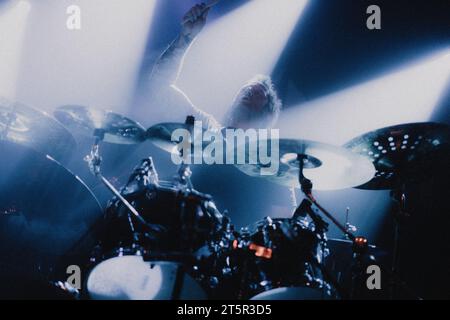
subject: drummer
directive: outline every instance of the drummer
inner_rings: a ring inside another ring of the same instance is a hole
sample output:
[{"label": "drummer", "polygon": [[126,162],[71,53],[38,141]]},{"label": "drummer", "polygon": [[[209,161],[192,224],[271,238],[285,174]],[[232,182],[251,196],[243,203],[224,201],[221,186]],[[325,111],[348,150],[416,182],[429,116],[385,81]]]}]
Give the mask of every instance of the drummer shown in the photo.
[{"label": "drummer", "polygon": [[270,77],[263,75],[256,75],[245,84],[241,88],[237,93],[222,125],[211,115],[203,111],[192,103],[188,96],[176,86],[178,76],[183,66],[183,60],[195,38],[204,27],[209,10],[204,3],[193,6],[184,16],[180,33],[159,58],[155,64],[151,73],[147,89],[154,107],[164,106],[164,110],[171,110],[164,120],[171,121],[183,121],[187,115],[194,115],[196,119],[202,121],[204,128],[219,128],[226,127],[247,129],[252,128],[272,128],[277,120],[281,109],[281,102],[277,95]]},{"label": "drummer", "polygon": [[[150,114],[153,124],[160,122],[184,122],[187,115],[194,115],[196,119],[201,121],[204,127],[222,128],[223,127],[247,129],[273,129],[276,124],[282,105],[270,77],[263,75],[256,75],[237,92],[232,103],[227,111],[223,121],[219,121],[198,106],[193,104],[189,97],[176,85],[179,74],[183,67],[183,60],[195,39],[204,27],[209,13],[204,4],[200,4],[193,7],[185,14],[180,32],[158,59],[155,64],[148,80],[145,100],[150,101],[151,105],[147,104],[145,114]],[[269,182],[259,180],[256,184],[253,178],[244,176],[232,166],[219,165],[217,166],[200,166],[195,168],[196,172],[194,184],[214,194],[223,194],[222,190],[226,190],[226,208],[231,212],[259,212],[262,217],[271,213],[268,208],[272,208],[275,198],[277,206],[289,201],[289,195],[284,188],[275,186]],[[231,215],[232,220],[237,225],[244,226],[253,222],[254,216],[242,214]],[[252,199],[259,194],[270,194],[274,197],[261,197],[256,201],[241,201],[242,197]],[[238,185],[246,187],[236,188],[236,181],[240,181]],[[211,179],[212,175],[218,179]],[[225,203],[218,204],[223,207]]]}]

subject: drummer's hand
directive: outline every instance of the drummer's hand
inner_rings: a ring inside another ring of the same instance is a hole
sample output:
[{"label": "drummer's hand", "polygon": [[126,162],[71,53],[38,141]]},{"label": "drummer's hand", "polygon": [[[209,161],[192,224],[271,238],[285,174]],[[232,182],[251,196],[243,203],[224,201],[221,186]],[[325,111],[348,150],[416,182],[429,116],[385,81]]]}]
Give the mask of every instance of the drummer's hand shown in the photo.
[{"label": "drummer's hand", "polygon": [[201,3],[194,6],[185,14],[182,20],[182,28],[181,33],[185,38],[186,36],[189,40],[193,40],[199,33],[203,28],[206,22],[206,19],[210,8],[205,9],[206,5],[205,3]]}]

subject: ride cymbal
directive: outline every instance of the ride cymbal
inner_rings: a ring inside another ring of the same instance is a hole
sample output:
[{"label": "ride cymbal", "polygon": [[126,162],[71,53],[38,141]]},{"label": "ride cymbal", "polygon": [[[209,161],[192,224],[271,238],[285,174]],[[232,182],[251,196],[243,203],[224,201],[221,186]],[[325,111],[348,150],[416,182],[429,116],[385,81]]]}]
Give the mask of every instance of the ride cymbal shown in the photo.
[{"label": "ride cymbal", "polygon": [[[299,164],[298,155],[303,156],[303,172],[304,176],[312,181],[313,188],[317,190],[328,190],[348,188],[363,184],[368,181],[374,176],[375,170],[371,161],[364,157],[353,153],[343,148],[318,142],[306,140],[286,139],[279,139],[279,157],[275,160],[279,160],[279,167],[276,173],[268,175],[261,175],[261,170],[268,167],[257,162],[257,164],[241,164],[235,165],[238,169],[250,176],[263,178],[276,183],[290,187],[299,187]],[[272,144],[270,140],[259,141],[259,145],[267,143],[268,154],[272,154],[271,146]],[[247,160],[251,156],[251,152],[246,146]],[[237,146],[234,152],[239,152],[243,146]],[[253,152],[257,151],[255,147]]]}]

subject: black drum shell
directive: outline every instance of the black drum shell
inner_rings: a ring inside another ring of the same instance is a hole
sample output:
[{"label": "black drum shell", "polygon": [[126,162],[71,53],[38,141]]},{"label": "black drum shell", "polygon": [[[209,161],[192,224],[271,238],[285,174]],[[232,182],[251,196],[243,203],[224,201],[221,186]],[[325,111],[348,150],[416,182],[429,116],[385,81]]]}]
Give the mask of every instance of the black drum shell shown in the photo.
[{"label": "black drum shell", "polygon": [[[321,275],[319,270],[314,267],[314,260],[320,261],[322,254],[320,240],[314,232],[299,221],[294,219],[273,219],[272,222],[260,221],[250,231],[242,233],[239,245],[233,257],[234,263],[238,265],[239,275],[241,282],[240,297],[248,299],[257,294],[272,289],[283,287],[308,286],[321,286]],[[258,256],[255,250],[249,249],[251,244],[271,250],[270,257]]]},{"label": "black drum shell", "polygon": [[101,234],[101,246],[106,252],[118,247],[129,247],[133,245],[138,245],[153,252],[170,253],[180,253],[191,254],[209,242],[220,227],[222,216],[211,200],[196,192],[183,191],[176,188],[172,188],[149,185],[143,190],[126,196],[126,198],[140,214],[147,224],[141,224],[117,198],[111,200],[106,211],[103,230]]}]

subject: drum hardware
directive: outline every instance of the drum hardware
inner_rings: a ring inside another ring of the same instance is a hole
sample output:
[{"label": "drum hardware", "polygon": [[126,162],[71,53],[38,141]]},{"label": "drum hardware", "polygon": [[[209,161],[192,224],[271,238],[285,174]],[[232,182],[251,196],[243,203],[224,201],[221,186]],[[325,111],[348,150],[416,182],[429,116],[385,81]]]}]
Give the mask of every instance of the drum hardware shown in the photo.
[{"label": "drum hardware", "polygon": [[[86,284],[90,298],[171,299],[202,298],[276,299],[281,297],[310,299],[339,298],[357,299],[364,282],[367,263],[377,264],[390,280],[391,298],[396,298],[398,289],[410,290],[398,276],[400,232],[402,224],[410,217],[407,208],[407,187],[415,174],[417,181],[429,175],[435,164],[443,159],[450,140],[448,127],[437,124],[413,124],[381,129],[354,139],[346,146],[348,150],[311,141],[287,139],[280,139],[280,169],[279,174],[262,178],[291,187],[291,204],[294,209],[291,218],[266,218],[256,224],[254,228],[244,228],[237,232],[228,217],[216,209],[211,196],[194,190],[191,180],[191,171],[187,161],[182,161],[171,181],[160,180],[151,157],[145,159],[135,167],[126,184],[118,190],[102,174],[100,148],[101,142],[122,143],[139,143],[147,138],[164,150],[179,152],[183,159],[182,150],[174,149],[175,143],[167,139],[175,128],[192,128],[193,116],[183,124],[162,124],[154,126],[145,132],[137,123],[117,114],[80,107],[65,107],[56,112],[69,126],[95,138],[90,153],[85,158],[90,170],[114,195],[106,212],[117,215],[118,219],[111,222],[108,239],[100,237],[98,252],[92,254],[92,267]],[[56,216],[42,215],[42,203],[52,206],[54,201],[46,192],[42,192],[43,201],[32,200],[30,207],[21,206],[27,201],[17,198],[24,190],[44,190],[49,181],[38,176],[55,176],[67,185],[66,192],[87,196],[82,183],[49,157],[45,158],[11,141],[11,133],[22,127],[19,120],[31,118],[32,111],[8,112],[2,114],[0,109],[0,126],[3,146],[7,152],[4,166],[0,166],[6,172],[18,172],[19,176],[1,175],[0,182],[14,191],[11,203],[5,195],[0,210],[6,218],[0,222],[17,219],[34,220],[49,227],[48,237],[52,243],[63,243],[55,229],[55,224],[66,233],[68,229]],[[313,195],[313,190],[353,187],[368,189],[392,189],[391,197],[399,205],[394,214],[395,224],[395,241],[391,269],[387,271],[372,255],[374,248],[365,237],[355,236],[356,227],[350,224],[348,207],[344,225],[335,219],[333,214],[321,206]],[[349,241],[341,240],[351,251],[351,285],[346,290],[325,263],[336,240],[327,240],[328,224],[325,218],[334,223]],[[68,241],[66,246],[56,249],[43,242],[38,230],[19,228],[7,223],[5,230],[18,230],[31,236],[19,246],[39,253],[42,264],[53,262],[45,256],[50,252],[58,256],[77,241]],[[22,151],[26,159],[16,171],[10,169],[15,160],[9,155]],[[254,164],[237,167],[251,176],[255,176]],[[298,206],[295,191],[292,186],[300,188],[305,197]],[[74,294],[61,282],[54,284],[67,293]],[[73,232],[79,236],[84,229],[76,223]],[[318,171],[331,165],[337,170],[326,171],[325,176]],[[37,126],[32,123],[24,127],[36,132]],[[186,295],[187,287],[193,288],[194,295]],[[116,233],[115,227],[123,227],[124,234]],[[82,215],[71,218],[70,223],[76,222]],[[33,143],[30,135],[25,134],[26,141]],[[81,222],[85,229],[89,219],[85,219]],[[59,207],[51,211],[57,214],[62,211]],[[57,188],[57,184],[50,182],[51,187]],[[88,210],[92,219],[94,211]],[[72,233],[67,238],[75,239]]]},{"label": "drum hardware", "polygon": [[[351,232],[355,232],[357,231],[357,227],[351,224],[350,224],[349,220],[349,216],[350,208],[348,207],[347,206],[346,211],[345,226],[347,231]],[[346,234],[343,234],[344,238],[348,239]]]},{"label": "drum hardware", "polygon": [[[144,159],[140,166],[136,167],[125,186],[119,192],[101,175],[100,168],[101,158],[99,154],[99,143],[102,139],[102,131],[96,130],[96,136],[90,155],[86,157],[92,173],[101,179],[115,196],[109,210],[115,216],[119,216],[122,205],[127,212],[124,228],[118,233],[111,231],[112,239],[103,241],[104,249],[100,249],[101,257],[93,259],[95,264],[88,279],[87,288],[93,298],[117,297],[118,290],[125,290],[127,298],[148,299],[171,299],[186,298],[186,284],[196,288],[192,293],[194,298],[203,298],[203,291],[196,282],[195,277],[199,274],[208,275],[208,270],[204,269],[196,251],[203,247],[212,248],[223,245],[227,240],[219,234],[230,231],[229,220],[222,221],[223,216],[219,213],[212,202],[212,197],[194,190],[190,179],[191,173],[189,165],[182,161],[172,183],[160,182],[151,158]],[[130,267],[137,272],[132,278],[132,283],[127,283],[125,270],[119,274],[114,273],[118,266],[128,262],[131,263]],[[117,284],[111,284],[102,279],[102,274],[107,275],[108,279],[119,278]],[[109,245],[115,248],[115,253],[107,254]],[[147,281],[155,281],[152,286],[143,285]],[[132,224],[135,217],[140,221],[139,225]],[[122,236],[129,239],[125,241],[120,240]],[[162,287],[156,287],[159,280]],[[223,241],[219,245],[216,241]],[[105,292],[105,286],[109,288]]]},{"label": "drum hardware", "polygon": [[[351,240],[354,241],[355,237],[352,233],[349,232],[346,227],[341,224],[334,216],[321,206],[315,199],[312,194],[313,185],[312,181],[304,176],[304,160],[306,159],[306,155],[302,154],[297,154],[298,164],[299,168],[298,177],[300,186],[302,191],[306,197],[305,200],[310,202],[309,206],[313,204],[329,219]],[[317,220],[319,223],[319,227],[323,227],[324,223],[321,217],[315,214],[313,210],[307,210],[313,220]]]},{"label": "drum hardware", "polygon": [[57,281],[52,283],[54,286],[60,289],[70,297],[73,297],[73,299],[78,300],[80,299],[81,295],[80,291],[77,289],[71,286],[69,283],[60,281]]},{"label": "drum hardware", "polygon": [[344,147],[355,153],[365,156],[373,162],[376,170],[375,176],[369,181],[357,187],[361,189],[376,190],[391,189],[391,197],[397,205],[393,218],[394,226],[394,243],[391,267],[388,273],[391,279],[390,284],[390,298],[394,299],[399,287],[410,291],[406,285],[399,277],[401,226],[410,217],[406,209],[407,201],[406,191],[409,183],[423,181],[439,168],[448,166],[448,162],[450,158],[450,126],[444,124],[429,122],[396,125],[375,130],[359,136],[344,144]]},{"label": "drum hardware", "polygon": [[[190,178],[192,174],[189,164],[188,157],[193,156],[193,153],[187,154],[183,154],[183,148],[179,149],[179,142],[172,140],[173,131],[181,129],[191,132],[191,137],[194,129],[195,117],[193,116],[187,116],[184,123],[163,123],[157,124],[147,129],[146,136],[153,144],[159,148],[172,154],[174,153],[178,154],[181,160],[175,179],[178,183],[180,187],[185,187],[193,190],[193,186]],[[192,150],[192,140],[190,146]]]},{"label": "drum hardware", "polygon": [[365,283],[365,273],[367,265],[364,258],[365,258],[368,251],[369,245],[367,239],[363,237],[357,237],[353,240],[352,245],[353,257],[351,271],[352,269],[351,282],[351,289],[349,297],[351,299],[357,299],[360,295],[359,289],[361,291]]},{"label": "drum hardware", "polygon": [[290,189],[289,187],[290,197],[290,199],[293,213],[297,209],[298,205],[296,194],[296,192],[295,187],[291,187]]},{"label": "drum hardware", "polygon": [[321,260],[323,256],[317,233],[303,224],[299,219],[291,218],[278,218],[274,219],[267,217],[250,229],[246,228],[241,229],[239,238],[233,242],[235,257],[240,262],[238,268],[240,276],[238,299],[295,299],[300,297],[304,299],[314,299],[323,298],[324,294],[329,297],[330,286],[321,279],[323,275],[315,262]]},{"label": "drum hardware", "polygon": [[[390,193],[392,200],[397,204],[397,209],[393,211],[394,233],[394,244],[393,249],[391,269],[391,273],[395,275],[399,274],[400,258],[400,252],[401,236],[400,230],[402,225],[406,222],[410,215],[407,211],[406,202],[407,198],[406,193],[406,185],[404,184],[399,187],[393,190]],[[396,295],[398,289],[395,281],[391,281],[390,295],[391,299],[394,299]]]},{"label": "drum hardware", "polygon": [[88,164],[91,173],[101,181],[128,209],[135,217],[138,221],[144,225],[147,224],[138,212],[122,195],[101,173],[101,163],[102,159],[99,152],[99,144],[103,139],[105,134],[105,130],[95,129],[94,132],[94,142],[90,154],[85,157],[84,159]]},{"label": "drum hardware", "polygon": [[[186,286],[192,287],[192,297],[197,299],[204,298],[204,293],[190,273],[190,268],[195,268],[197,261],[194,252],[201,243],[194,238],[206,235],[205,230],[197,229],[198,235],[194,234],[196,226],[192,226],[192,214],[202,210],[208,210],[212,208],[204,203],[211,200],[209,196],[178,189],[174,183],[171,187],[164,187],[157,184],[149,184],[142,188],[135,188],[135,182],[123,189],[131,192],[125,195],[142,214],[141,217],[146,221],[146,225],[140,224],[133,227],[132,223],[128,226],[129,214],[122,229],[115,229],[119,221],[112,221],[112,229],[108,232],[111,238],[102,240],[101,258],[96,261],[88,279],[87,287],[92,298],[118,298],[118,290],[125,290],[129,299],[168,299],[189,298]],[[124,204],[117,198],[110,209],[114,216],[120,216],[120,207]],[[203,224],[208,217],[204,211],[202,220],[197,221],[198,227],[209,228]],[[130,272],[134,270],[133,275],[128,275],[127,270],[119,271],[129,263]],[[121,248],[108,255],[108,247],[117,248],[118,244]],[[157,226],[162,232],[147,229],[148,225]],[[116,276],[118,280],[114,285],[110,284]],[[147,199],[147,193],[153,194]],[[126,281],[131,276],[132,282]],[[104,285],[109,288],[105,292]]]},{"label": "drum hardware", "polygon": [[179,166],[179,168],[175,177],[175,179],[178,183],[179,186],[183,186],[188,188],[193,190],[193,186],[190,178],[192,174],[192,171],[190,170],[190,166],[184,162],[182,162]]},{"label": "drum hardware", "polygon": [[[360,286],[364,281],[363,275],[365,271],[363,267],[363,259],[367,252],[369,245],[368,241],[365,237],[355,236],[352,232],[353,228],[349,228],[348,222],[343,225],[329,212],[319,204],[312,194],[313,185],[312,182],[303,175],[303,161],[299,161],[299,181],[302,191],[306,197],[305,201],[310,205],[308,206],[303,206],[310,210],[307,211],[313,220],[318,218],[313,218],[315,212],[309,207],[313,204],[342,231],[345,237],[352,241],[353,260],[352,275],[352,285],[350,290],[350,294],[346,294],[341,290],[342,297],[347,297],[352,299],[358,296],[355,293],[356,287]],[[324,266],[322,266],[324,274],[328,274],[333,284],[339,287],[339,283],[331,276]],[[299,154],[297,159],[302,160],[303,155]],[[319,225],[321,219],[319,216]],[[347,211],[347,218],[348,216],[348,209]]]},{"label": "drum hardware", "polygon": [[126,185],[122,188],[121,193],[125,195],[129,195],[137,192],[144,189],[147,186],[151,184],[154,185],[159,185],[160,182],[157,171],[156,171],[152,157],[147,158],[142,160],[140,165],[136,166],[130,176]]},{"label": "drum hardware", "polygon": [[[347,236],[353,241],[355,237],[346,226],[344,226],[319,204],[312,195],[313,181],[319,185],[319,189],[338,189],[357,186],[368,181],[373,178],[375,171],[373,164],[364,156],[353,154],[349,151],[342,148],[307,140],[279,139],[280,168],[276,175],[261,177],[264,179],[290,187],[300,187],[306,198],[293,212],[293,218],[299,221],[309,215],[316,226],[314,231],[318,239],[323,239],[320,243],[323,252],[325,251],[326,233],[327,225],[320,216],[314,212],[311,207],[313,204]],[[342,297],[350,296],[339,288],[339,284],[319,261],[311,258],[311,263],[322,272],[327,281],[331,283]],[[251,164],[247,165],[237,165],[238,169],[251,176],[259,176],[259,164]],[[295,192],[291,191],[291,202],[296,204]]]},{"label": "drum hardware", "polygon": [[[323,254],[321,261],[324,261],[325,255],[328,253],[327,240],[326,234],[328,230],[328,225],[312,208],[312,203],[309,199],[304,199],[300,205],[294,213],[293,218],[304,217],[307,215],[311,218],[314,225],[314,230],[320,238],[321,251]],[[325,266],[325,265],[313,257],[312,261],[317,268],[319,268],[323,275],[325,280],[332,285],[337,292],[339,297],[344,298],[344,299],[349,297],[349,295],[342,287],[337,280]],[[309,190],[310,186],[312,189],[312,183],[303,181],[305,190]],[[307,179],[303,177],[302,179]],[[299,171],[302,172],[302,169]]]},{"label": "drum hardware", "polygon": [[108,110],[97,109],[79,105],[65,105],[57,108],[53,114],[61,123],[76,134],[82,136],[91,137],[100,134],[102,141],[117,144],[135,144],[143,142],[146,138],[145,129],[139,123],[121,115]]},{"label": "drum hardware", "polygon": [[141,188],[151,182],[156,184],[158,181],[158,177],[151,158],[145,159],[142,162],[141,166],[135,168],[134,172],[131,176],[124,190],[118,191],[101,173],[101,166],[102,158],[99,151],[100,143],[105,138],[105,130],[97,127],[94,131],[94,141],[89,155],[84,158],[88,165],[90,172],[102,182],[114,195],[122,203],[128,208],[128,220],[130,227],[134,234],[135,227],[129,215],[130,212],[140,224],[145,226],[150,230],[157,233],[163,231],[160,227],[146,222],[139,213],[121,193],[130,193],[130,183],[136,181],[139,183]]}]

